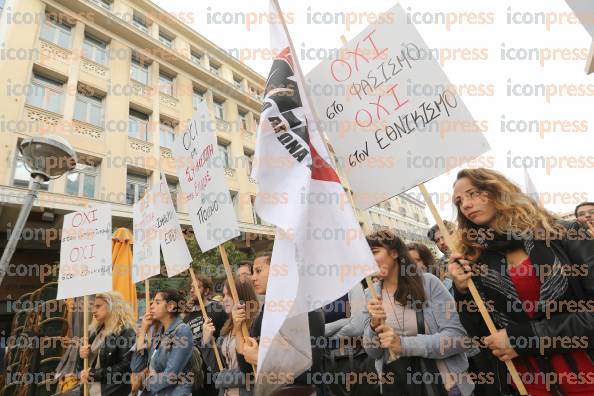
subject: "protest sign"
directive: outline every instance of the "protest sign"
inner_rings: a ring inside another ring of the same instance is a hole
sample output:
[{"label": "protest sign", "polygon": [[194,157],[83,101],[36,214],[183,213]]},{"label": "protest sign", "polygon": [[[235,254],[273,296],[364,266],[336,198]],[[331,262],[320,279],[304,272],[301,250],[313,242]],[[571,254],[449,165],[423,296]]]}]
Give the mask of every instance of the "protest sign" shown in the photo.
[{"label": "protest sign", "polygon": [[[134,204],[133,209],[133,227],[134,231],[133,250],[133,283],[142,281],[160,273],[160,264],[159,235],[155,227],[156,217],[156,209],[154,204],[155,188],[151,188],[144,197]],[[157,184],[157,192],[159,186]]]},{"label": "protest sign", "polygon": [[410,189],[472,159],[489,150],[489,146],[479,126],[446,76],[417,30],[407,19],[404,11],[399,5],[390,10],[393,15],[392,23],[386,23],[371,25],[342,48],[336,57],[324,60],[306,76],[314,107],[351,185],[356,205],[361,208],[367,208]]},{"label": "protest sign", "polygon": [[160,184],[157,187],[154,203],[156,216],[155,223],[155,227],[159,236],[160,245],[163,255],[168,277],[174,276],[188,269],[192,259],[182,232],[181,228],[167,183],[164,175],[161,174]]},{"label": "protest sign", "polygon": [[63,299],[89,295],[112,290],[111,236],[112,238],[111,205],[107,204],[86,208],[76,212],[70,213],[64,216],[60,252],[60,263],[57,299]]},{"label": "protest sign", "polygon": [[190,217],[196,238],[202,252],[207,251],[240,234],[224,172],[224,163],[218,154],[215,124],[211,120],[206,103],[202,102],[199,106],[195,115],[184,132],[176,137],[173,151],[173,155],[176,160],[177,170],[181,188],[185,195],[189,210]]}]

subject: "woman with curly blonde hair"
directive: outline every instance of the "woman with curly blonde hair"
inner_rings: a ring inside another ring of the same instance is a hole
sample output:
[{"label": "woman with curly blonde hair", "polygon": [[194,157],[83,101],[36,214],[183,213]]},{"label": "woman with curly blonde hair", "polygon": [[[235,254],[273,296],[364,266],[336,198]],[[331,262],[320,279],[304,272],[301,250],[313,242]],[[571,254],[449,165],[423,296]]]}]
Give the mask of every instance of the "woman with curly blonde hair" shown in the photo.
[{"label": "woman with curly blonde hair", "polygon": [[89,396],[127,395],[131,392],[130,377],[130,371],[131,350],[135,341],[134,320],[130,305],[123,299],[119,293],[109,292],[96,294],[92,310],[93,320],[89,329],[89,346],[80,346],[79,370],[82,365],[82,359],[89,358],[89,369],[80,371],[81,383],[89,383]]},{"label": "woman with curly blonde hair", "polygon": [[[495,384],[487,389],[495,394],[508,394],[514,391],[507,380],[504,362],[513,360],[529,394],[536,396],[545,395],[583,395],[594,391],[594,343],[594,313],[590,303],[594,295],[594,244],[586,233],[576,223],[562,222],[523,192],[502,174],[488,169],[464,169],[458,173],[454,188],[453,201],[457,210],[456,252],[450,256],[449,270],[455,284],[455,296],[460,312],[461,321],[471,337],[483,337],[490,353],[481,355],[487,358],[482,371],[498,373]],[[490,336],[468,290],[468,281],[471,277],[487,305],[498,331]]]}]

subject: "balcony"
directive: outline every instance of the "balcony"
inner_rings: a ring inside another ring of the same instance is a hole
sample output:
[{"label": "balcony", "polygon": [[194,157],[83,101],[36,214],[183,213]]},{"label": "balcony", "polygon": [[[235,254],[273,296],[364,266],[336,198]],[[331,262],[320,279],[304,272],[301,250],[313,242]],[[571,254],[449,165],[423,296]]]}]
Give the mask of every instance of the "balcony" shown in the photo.
[{"label": "balcony", "polygon": [[102,140],[104,136],[104,130],[101,128],[94,125],[79,121],[75,120],[73,121],[74,131],[77,133],[85,137],[88,137],[95,140]]},{"label": "balcony", "polygon": [[58,129],[56,128],[61,124],[63,118],[61,114],[55,113],[39,108],[26,104],[25,107],[25,118],[33,122],[37,123],[36,130],[45,131]]},{"label": "balcony", "polygon": [[153,144],[142,140],[131,137],[128,137],[129,148],[134,151],[144,153],[151,153],[153,146]]},{"label": "balcony", "polygon": [[160,95],[160,103],[176,109],[180,101],[176,98],[167,94],[161,92]]},{"label": "balcony", "polygon": [[81,70],[101,79],[108,79],[108,68],[104,66],[87,59],[83,57],[81,60]]}]

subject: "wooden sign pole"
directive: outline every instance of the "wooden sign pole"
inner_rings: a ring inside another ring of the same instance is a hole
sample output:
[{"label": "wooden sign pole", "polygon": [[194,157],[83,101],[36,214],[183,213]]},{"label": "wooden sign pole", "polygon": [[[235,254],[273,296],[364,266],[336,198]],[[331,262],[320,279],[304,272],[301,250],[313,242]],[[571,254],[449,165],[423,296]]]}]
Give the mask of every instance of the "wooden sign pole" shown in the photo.
[{"label": "wooden sign pole", "polygon": [[[453,239],[445,225],[434,204],[424,184],[423,183],[418,186],[428,206],[450,251],[453,252],[454,244]],[[468,284],[469,290],[479,309],[481,315],[489,330],[490,334],[495,334],[497,330],[493,321],[472,279],[469,279]],[[512,361],[508,359],[505,363],[514,383],[521,395],[526,395],[528,394]]]},{"label": "wooden sign pole", "polygon": [[[223,263],[225,271],[228,281],[233,300],[235,305],[239,304],[239,299],[235,283],[233,274],[227,255],[226,251],[223,245],[219,245],[219,250]],[[249,337],[249,332],[245,321],[242,325],[242,333],[245,339]],[[256,365],[252,365],[253,371],[256,376]]]},{"label": "wooden sign pole", "polygon": [[[205,322],[208,318],[208,317],[204,302],[200,291],[197,279],[191,266],[188,270],[191,276],[193,286],[197,297],[199,302],[200,308]],[[214,335],[211,339],[211,344],[214,351],[215,356],[220,371],[223,371],[224,367],[215,342]]]},{"label": "wooden sign pole", "polygon": [[[86,294],[83,298],[83,344],[86,348],[88,345],[88,321],[89,317],[88,312],[88,297]],[[89,396],[89,390],[88,383],[84,383],[83,388],[84,396]],[[83,368],[85,371],[89,369],[89,362],[88,357],[83,360]]]}]

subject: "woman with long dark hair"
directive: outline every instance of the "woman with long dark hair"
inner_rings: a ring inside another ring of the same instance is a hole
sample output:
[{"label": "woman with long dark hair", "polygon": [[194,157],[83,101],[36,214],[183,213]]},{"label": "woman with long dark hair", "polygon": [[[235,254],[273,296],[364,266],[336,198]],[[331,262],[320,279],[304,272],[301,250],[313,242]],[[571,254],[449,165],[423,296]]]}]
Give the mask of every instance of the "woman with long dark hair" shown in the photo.
[{"label": "woman with long dark hair", "polygon": [[438,278],[431,274],[419,271],[415,262],[411,259],[407,247],[402,240],[389,231],[379,231],[367,237],[379,270],[380,282],[374,285],[380,298],[369,298],[367,306],[367,317],[365,333],[366,352],[376,359],[376,368],[382,380],[382,393],[388,395],[471,395],[474,387],[467,375],[468,363],[465,353],[465,332],[458,318],[453,298]]},{"label": "woman with long dark hair", "polygon": [[[228,280],[226,280],[223,290],[223,305],[228,318],[221,329],[220,336],[216,341],[217,346],[221,352],[220,354],[224,360],[225,369],[215,374],[215,384],[219,391],[219,396],[237,396],[250,395],[251,393],[246,387],[246,376],[238,367],[236,347],[236,341],[238,337],[243,337],[241,327],[233,322],[232,313],[234,303],[231,294]],[[234,279],[239,299],[245,307],[245,322],[249,329],[259,312],[259,302],[250,278],[234,276]],[[218,371],[217,363],[211,345],[211,340],[215,333],[215,326],[209,318],[203,326],[203,345],[201,349],[206,363],[214,371]]]},{"label": "woman with long dark hair", "polygon": [[440,272],[433,255],[429,248],[425,245],[420,243],[410,243],[406,246],[408,247],[410,256],[420,269],[424,272],[428,272],[440,278]]},{"label": "woman with long dark hair", "polygon": [[[485,337],[493,372],[499,373],[493,392],[499,394],[512,392],[503,363],[512,359],[530,395],[583,395],[594,392],[594,355],[590,341],[594,339],[594,315],[591,300],[594,295],[594,243],[576,223],[561,222],[500,173],[487,169],[466,169],[459,172],[454,187],[453,201],[457,209],[456,253],[450,257],[449,270],[455,283],[455,298],[459,303],[461,320],[471,337]],[[472,298],[468,290],[468,281],[471,277],[489,308],[498,331],[495,335],[490,335],[478,311],[472,308]]]},{"label": "woman with long dark hair", "polygon": [[93,319],[89,329],[90,334],[88,346],[80,346],[78,368],[83,368],[82,359],[89,358],[89,369],[80,371],[81,383],[89,383],[89,396],[119,396],[126,396],[131,392],[130,377],[130,368],[131,350],[135,339],[134,322],[130,305],[124,300],[119,293],[106,292],[96,294],[92,309]]},{"label": "woman with long dark hair", "polygon": [[[181,320],[180,313],[184,308],[184,301],[176,289],[168,289],[157,292],[151,304],[150,309],[144,316],[137,336],[136,345],[131,363],[132,372],[141,373],[148,367],[149,371],[145,384],[143,395],[161,395],[184,396],[192,393],[193,375],[191,364],[193,345],[192,331],[188,325]],[[154,321],[158,321],[163,329],[149,347],[147,344],[147,335]]]}]

